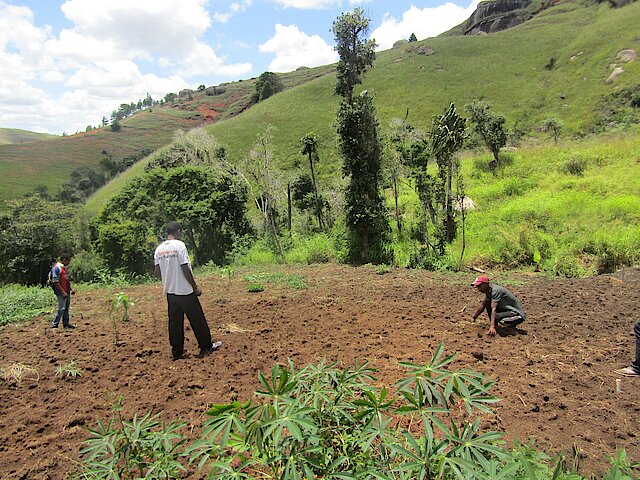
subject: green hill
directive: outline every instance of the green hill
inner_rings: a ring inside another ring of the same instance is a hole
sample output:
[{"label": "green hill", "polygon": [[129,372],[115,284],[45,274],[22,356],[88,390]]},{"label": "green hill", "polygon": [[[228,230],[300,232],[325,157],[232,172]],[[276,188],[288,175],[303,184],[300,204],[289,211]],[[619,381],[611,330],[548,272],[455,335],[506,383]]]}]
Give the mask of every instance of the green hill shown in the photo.
[{"label": "green hill", "polygon": [[[131,157],[139,158],[171,142],[176,131],[189,129],[235,116],[244,111],[251,105],[251,96],[255,90],[255,80],[223,84],[217,89],[224,92],[209,96],[204,92],[193,91],[193,99],[184,99],[138,112],[121,122],[121,132],[114,132],[108,127],[62,137],[54,137],[50,140],[0,145],[0,174],[3,180],[0,190],[0,201],[22,196],[38,185],[47,185],[50,192],[55,193],[69,177],[71,172],[78,167],[85,166],[97,169],[101,160],[107,155],[115,160]],[[282,81],[284,87],[289,88],[333,71],[329,66],[313,69],[301,69],[283,76]]]},{"label": "green hill", "polygon": [[0,145],[11,144],[16,144],[28,142],[47,140],[56,138],[58,136],[44,133],[38,133],[26,130],[6,128],[0,128]]},{"label": "green hill", "polygon": [[[379,53],[373,69],[367,72],[362,88],[375,93],[375,103],[383,131],[392,119],[404,117],[408,109],[408,122],[427,130],[433,116],[451,101],[461,107],[475,99],[483,99],[492,103],[495,110],[504,113],[510,126],[516,125],[528,135],[539,136],[542,121],[552,115],[564,122],[568,135],[584,135],[594,130],[601,102],[625,87],[640,85],[640,60],[624,64],[625,72],[610,84],[606,82],[619,51],[630,48],[640,49],[637,27],[640,22],[640,2],[614,10],[606,5],[567,1],[543,11],[524,24],[492,35],[472,36],[446,35],[409,44]],[[276,95],[236,116],[210,125],[207,130],[220,142],[227,145],[231,159],[236,161],[246,155],[255,143],[256,135],[269,125],[273,127],[273,150],[281,167],[292,170],[300,160],[298,141],[307,131],[314,130],[320,138],[320,178],[334,178],[339,170],[333,123],[339,100],[333,93],[335,75],[326,75]],[[126,181],[128,175],[123,175],[117,182]]]},{"label": "green hill", "polygon": [[[374,68],[367,72],[362,88],[376,93],[374,101],[384,131],[393,117],[403,118],[409,109],[408,121],[420,128],[428,128],[434,114],[439,113],[450,101],[461,107],[476,98],[491,101],[495,110],[505,113],[509,124],[518,123],[519,127],[535,134],[546,116],[555,115],[565,122],[569,132],[576,133],[586,131],[594,120],[599,100],[626,85],[637,85],[640,81],[640,61],[625,64],[625,72],[612,85],[605,84],[612,63],[616,63],[616,54],[623,49],[640,47],[637,26],[640,21],[640,3],[616,10],[603,4],[586,7],[578,3],[566,2],[546,11],[524,24],[493,35],[438,37],[379,53]],[[298,139],[309,130],[315,130],[325,142],[325,157],[335,155],[331,146],[335,137],[332,124],[339,100],[332,92],[335,80],[333,76],[322,78],[276,96],[235,118],[209,127],[209,131],[221,142],[229,145],[231,154],[240,157],[250,149],[257,128],[270,124],[274,126],[274,147],[285,164],[298,156]],[[553,56],[556,60],[554,68],[548,71],[545,66]],[[431,55],[420,55],[420,46],[433,50]]]},{"label": "green hill", "polygon": [[[619,95],[626,91],[640,93],[640,61],[622,63],[617,57],[621,49],[639,49],[640,1],[616,10],[606,5],[564,2],[541,12],[523,25],[491,35],[467,36],[448,35],[408,44],[379,53],[361,88],[373,92],[382,130],[387,130],[392,119],[407,116],[410,123],[427,130],[434,115],[452,101],[460,108],[475,99],[487,100],[525,135],[523,144],[511,153],[512,162],[495,177],[482,168],[488,156],[481,152],[466,152],[461,159],[468,192],[478,207],[468,218],[466,261],[481,266],[512,266],[537,263],[544,269],[567,275],[583,275],[639,262],[640,234],[637,230],[640,192],[638,111],[630,107],[628,126],[616,132],[616,118],[622,116]],[[239,162],[255,144],[257,135],[271,127],[273,155],[286,176],[292,176],[307,164],[299,152],[299,138],[312,129],[320,138],[320,186],[326,189],[339,182],[341,161],[338,157],[333,123],[340,98],[333,94],[335,75],[326,75],[289,89],[237,115],[205,127],[220,142],[228,146],[230,160]],[[126,173],[87,202],[88,210],[96,212],[142,165]],[[556,145],[540,127],[548,116],[558,117],[565,125],[563,139]],[[410,222],[416,207],[415,196],[407,186],[400,197],[400,208]],[[406,265],[413,247],[410,242],[395,239],[396,261]],[[606,83],[614,65],[622,65],[625,71],[614,82]],[[452,246],[449,262],[457,262],[461,246],[459,241]]]}]

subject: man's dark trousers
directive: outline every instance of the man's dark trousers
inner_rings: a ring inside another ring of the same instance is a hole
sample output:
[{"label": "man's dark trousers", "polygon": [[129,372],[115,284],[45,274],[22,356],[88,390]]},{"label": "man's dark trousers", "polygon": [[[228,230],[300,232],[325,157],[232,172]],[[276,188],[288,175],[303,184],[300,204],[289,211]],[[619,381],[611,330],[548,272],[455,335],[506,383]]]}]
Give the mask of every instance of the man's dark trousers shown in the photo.
[{"label": "man's dark trousers", "polygon": [[[516,312],[508,310],[500,312],[496,312],[496,322],[502,323],[506,326],[510,326],[514,327],[524,322],[524,319]],[[491,320],[492,310],[492,301],[491,297],[486,297],[483,303],[485,309],[490,320]],[[506,319],[513,319],[511,320],[503,321]]]},{"label": "man's dark trousers", "polygon": [[640,373],[640,319],[638,319],[634,326],[634,331],[636,343],[636,349],[635,358],[632,364],[632,368],[638,373]]},{"label": "man's dark trousers", "polygon": [[174,358],[180,357],[184,351],[184,316],[186,315],[199,345],[201,351],[207,350],[211,349],[212,345],[211,334],[205,316],[198,298],[195,293],[184,295],[167,294],[169,325],[169,338],[172,349],[172,354]]}]

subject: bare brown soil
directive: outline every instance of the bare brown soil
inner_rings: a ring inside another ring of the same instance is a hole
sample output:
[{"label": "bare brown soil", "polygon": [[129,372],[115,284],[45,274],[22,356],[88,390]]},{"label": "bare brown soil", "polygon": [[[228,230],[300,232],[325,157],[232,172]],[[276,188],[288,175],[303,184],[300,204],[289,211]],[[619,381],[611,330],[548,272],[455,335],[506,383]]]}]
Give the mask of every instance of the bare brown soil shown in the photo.
[{"label": "bare brown soil", "polygon": [[[480,297],[468,284],[474,275],[449,275],[403,270],[378,275],[373,267],[328,266],[280,268],[276,271],[301,274],[309,287],[298,291],[283,283],[267,283],[264,293],[247,293],[242,271],[229,280],[214,276],[201,278],[202,302],[214,336],[225,341],[221,351],[205,359],[196,358],[197,346],[190,330],[186,332],[187,359],[172,362],[167,338],[165,305],[159,285],[126,288],[127,295],[135,302],[131,322],[119,325],[120,344],[116,347],[108,315],[111,290],[80,291],[72,301],[72,318],[78,329],[52,331],[49,316],[0,330],[0,367],[19,362],[36,367],[39,377],[13,384],[0,380],[0,479],[61,479],[76,466],[87,427],[95,426],[96,418],[109,419],[111,402],[118,395],[125,396],[124,416],[155,410],[168,419],[180,418],[190,423],[196,436],[209,404],[249,398],[258,386],[257,374],[290,357],[299,366],[325,357],[348,363],[366,359],[379,369],[380,384],[391,385],[404,375],[398,361],[427,362],[442,339],[448,352],[459,352],[453,367],[474,369],[498,380],[494,391],[503,400],[484,421],[485,428],[504,430],[507,441],[533,439],[548,453],[578,451],[581,472],[601,474],[607,466],[606,456],[626,447],[630,460],[640,461],[639,415],[640,379],[621,379],[621,393],[616,394],[614,370],[629,364],[633,355],[632,324],[639,313],[638,270],[586,279],[550,280],[531,274],[510,274],[497,280],[520,296],[529,317],[517,334],[488,338],[486,318],[473,322],[470,317]],[[55,377],[55,368],[76,360],[84,374],[74,380]]]}]

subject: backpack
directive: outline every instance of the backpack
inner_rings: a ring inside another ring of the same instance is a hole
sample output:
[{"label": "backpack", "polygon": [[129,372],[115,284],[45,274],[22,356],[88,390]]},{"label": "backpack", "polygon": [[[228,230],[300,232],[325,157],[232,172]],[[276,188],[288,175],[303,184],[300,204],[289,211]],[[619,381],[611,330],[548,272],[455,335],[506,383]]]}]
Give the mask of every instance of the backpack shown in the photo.
[{"label": "backpack", "polygon": [[60,269],[60,267],[58,263],[56,263],[49,271],[47,277],[47,286],[51,287],[55,294],[56,290],[54,283],[52,279],[52,274],[54,269],[56,268]]}]

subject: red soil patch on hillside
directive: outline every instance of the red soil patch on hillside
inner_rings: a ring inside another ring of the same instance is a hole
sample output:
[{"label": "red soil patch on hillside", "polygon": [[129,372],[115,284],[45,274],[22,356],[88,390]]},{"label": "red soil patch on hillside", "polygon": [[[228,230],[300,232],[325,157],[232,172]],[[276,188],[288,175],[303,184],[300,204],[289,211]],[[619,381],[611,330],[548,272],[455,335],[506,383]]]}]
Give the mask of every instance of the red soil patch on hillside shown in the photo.
[{"label": "red soil patch on hillside", "polygon": [[220,114],[220,112],[214,109],[214,105],[198,105],[197,109],[204,119],[205,122],[211,122],[215,121]]},{"label": "red soil patch on hillside", "polygon": [[[54,331],[49,328],[50,316],[0,330],[0,367],[17,361],[36,367],[40,379],[12,385],[0,380],[0,479],[61,479],[73,468],[88,427],[94,427],[96,418],[107,419],[114,396],[124,395],[124,417],[154,409],[168,419],[180,418],[192,424],[196,436],[209,404],[248,399],[258,387],[257,371],[270,372],[272,365],[290,358],[299,366],[325,357],[349,363],[365,359],[378,369],[379,382],[390,386],[404,375],[398,361],[427,362],[440,341],[444,339],[447,352],[459,352],[452,368],[471,368],[497,380],[494,392],[503,400],[483,422],[484,427],[504,431],[506,441],[534,439],[547,453],[570,452],[574,444],[581,452],[581,471],[601,473],[608,467],[605,456],[625,447],[631,460],[640,462],[640,440],[638,430],[640,379],[622,379],[622,393],[616,394],[614,369],[630,364],[633,354],[632,326],[640,300],[636,281],[614,276],[551,281],[534,275],[511,275],[512,289],[522,300],[529,317],[517,335],[486,337],[487,320],[471,322],[471,314],[480,297],[468,284],[472,276],[438,275],[420,271],[396,270],[380,276],[370,267],[354,268],[335,265],[303,268],[285,267],[278,270],[302,275],[309,288],[297,291],[283,284],[267,283],[265,292],[249,294],[240,272],[229,281],[215,276],[199,279],[205,293],[201,299],[215,337],[225,341],[221,351],[206,359],[195,358],[197,348],[191,332],[186,332],[187,359],[171,362],[166,329],[166,309],[159,285],[125,288],[135,305],[131,321],[118,327],[121,343],[116,349],[108,317],[110,291],[82,291],[73,298],[72,319],[78,329]],[[55,377],[55,367],[77,361],[84,374],[73,381]]]}]

